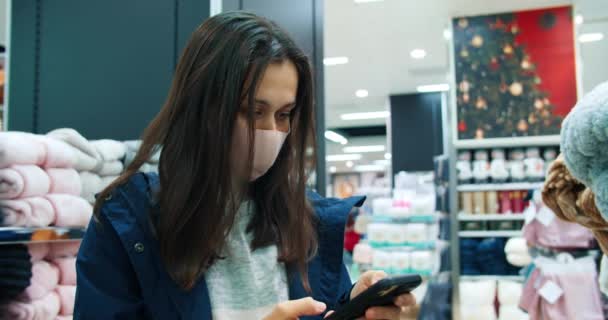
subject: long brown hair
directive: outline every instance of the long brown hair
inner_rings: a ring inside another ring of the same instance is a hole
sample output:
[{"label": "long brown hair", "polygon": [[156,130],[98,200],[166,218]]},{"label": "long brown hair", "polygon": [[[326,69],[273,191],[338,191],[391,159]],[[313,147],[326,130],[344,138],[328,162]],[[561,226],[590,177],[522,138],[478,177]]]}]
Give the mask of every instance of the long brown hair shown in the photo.
[{"label": "long brown hair", "polygon": [[[228,12],[209,18],[193,34],[179,61],[168,97],[162,109],[143,133],[141,147],[134,160],[117,180],[102,192],[95,206],[95,211],[98,215],[105,196],[118,186],[128,181],[157,148],[162,147],[159,165],[160,189],[158,195],[160,214],[156,229],[162,259],[169,274],[181,288],[190,289],[220,254],[233,223],[240,203],[239,188],[235,188],[231,173],[231,143],[237,114],[244,102],[248,102],[249,126],[252,133],[254,124],[253,115],[255,91],[268,64],[289,60],[295,65],[298,73],[297,105],[291,117],[291,132],[272,168],[262,177],[246,187],[256,205],[256,212],[247,230],[253,233],[252,250],[276,243],[280,261],[295,265],[299,271],[305,288],[310,291],[306,266],[309,259],[315,254],[317,246],[314,215],[306,196],[305,160],[307,147],[314,145],[313,98],[313,79],[309,60],[288,35],[274,23],[250,13],[240,12]],[[249,164],[253,153],[250,140]]]}]

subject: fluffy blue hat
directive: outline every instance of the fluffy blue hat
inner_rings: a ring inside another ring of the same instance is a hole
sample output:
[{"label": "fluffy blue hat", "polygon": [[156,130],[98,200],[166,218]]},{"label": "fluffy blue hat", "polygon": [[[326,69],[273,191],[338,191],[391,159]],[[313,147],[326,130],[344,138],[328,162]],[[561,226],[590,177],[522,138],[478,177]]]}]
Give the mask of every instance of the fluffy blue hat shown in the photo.
[{"label": "fluffy blue hat", "polygon": [[605,220],[608,221],[608,82],[603,82],[580,100],[563,122],[561,134],[561,148],[565,163],[572,176],[590,188],[595,195],[596,205]]}]

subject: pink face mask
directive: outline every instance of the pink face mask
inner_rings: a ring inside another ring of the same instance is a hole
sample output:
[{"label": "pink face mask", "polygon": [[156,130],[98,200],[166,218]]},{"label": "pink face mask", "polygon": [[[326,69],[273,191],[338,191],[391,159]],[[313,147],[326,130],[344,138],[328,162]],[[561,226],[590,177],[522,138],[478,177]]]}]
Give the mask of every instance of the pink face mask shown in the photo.
[{"label": "pink face mask", "polygon": [[[255,134],[253,154],[253,164],[249,179],[250,182],[254,181],[265,174],[273,165],[289,133],[273,130],[265,130],[255,129]],[[237,124],[234,138],[235,140],[233,145],[234,149],[235,161],[239,162],[247,159],[246,153],[248,150],[248,128],[242,126]]]}]

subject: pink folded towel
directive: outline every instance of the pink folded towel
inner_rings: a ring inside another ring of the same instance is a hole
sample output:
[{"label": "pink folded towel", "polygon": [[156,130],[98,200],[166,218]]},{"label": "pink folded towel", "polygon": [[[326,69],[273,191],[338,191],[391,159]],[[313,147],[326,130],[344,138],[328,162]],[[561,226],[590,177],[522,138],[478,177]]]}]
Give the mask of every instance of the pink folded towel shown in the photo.
[{"label": "pink folded towel", "polygon": [[9,319],[16,320],[53,320],[58,317],[61,306],[59,297],[57,293],[52,291],[42,298],[29,302],[15,302],[10,304],[7,309],[10,317]]},{"label": "pink folded towel", "polygon": [[0,132],[0,168],[4,168],[13,165],[39,165],[43,164],[46,157],[46,150],[43,144],[35,138],[35,135],[23,132]]},{"label": "pink folded towel", "polygon": [[36,196],[41,196],[48,193],[50,189],[50,179],[46,172],[39,167],[34,165],[15,165],[8,168],[0,169],[0,200],[5,199],[12,199]]},{"label": "pink folded towel", "polygon": [[73,286],[58,286],[56,290],[57,294],[59,295],[61,308],[60,309],[60,315],[72,315],[74,309],[76,290],[76,285]]},{"label": "pink folded towel", "polygon": [[80,249],[80,240],[73,240],[75,241],[58,242],[54,242],[49,244],[50,251],[46,258],[53,259],[67,257],[74,257],[78,255],[78,249]]},{"label": "pink folded towel", "polygon": [[46,149],[46,156],[44,161],[41,166],[45,168],[73,168],[76,163],[76,155],[72,147],[63,141],[53,138],[40,135],[35,136],[41,141]]},{"label": "pink folded towel", "polygon": [[40,261],[42,260],[49,255],[50,249],[50,247],[49,243],[30,243],[26,245],[28,246],[28,251],[31,257],[30,261],[35,262]]},{"label": "pink folded towel", "polygon": [[59,282],[59,269],[55,266],[43,260],[33,263],[32,270],[32,277],[30,286],[25,290],[24,295],[25,300],[28,301],[34,300],[42,298],[55,289]]},{"label": "pink folded towel", "polygon": [[55,220],[54,225],[64,227],[86,227],[88,224],[92,215],[93,208],[86,200],[80,197],[71,195],[61,194],[48,194],[46,197],[51,203],[55,211]]},{"label": "pink folded towel", "polygon": [[80,176],[76,170],[72,169],[65,169],[51,168],[46,170],[47,173],[50,178],[51,184],[49,193],[58,194],[69,194],[77,196],[80,196],[82,190],[82,186]]},{"label": "pink folded towel", "polygon": [[43,227],[51,225],[56,220],[55,211],[50,201],[42,197],[31,197],[21,199],[0,201],[0,210],[4,216],[4,224],[9,226],[22,227]]},{"label": "pink folded towel", "polygon": [[59,282],[60,285],[72,286],[76,285],[76,257],[66,257],[62,258],[53,259],[51,262],[58,268],[60,273]]},{"label": "pink folded towel", "polygon": [[117,176],[121,174],[124,169],[124,166],[122,162],[117,160],[112,160],[114,161],[104,161],[101,166],[101,167],[97,173],[102,177],[107,176]]}]

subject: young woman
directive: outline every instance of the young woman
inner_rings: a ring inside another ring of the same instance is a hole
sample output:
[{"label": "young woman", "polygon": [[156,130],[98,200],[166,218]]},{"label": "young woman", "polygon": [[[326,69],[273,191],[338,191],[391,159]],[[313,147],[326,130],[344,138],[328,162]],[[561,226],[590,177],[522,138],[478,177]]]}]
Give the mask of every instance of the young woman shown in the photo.
[{"label": "young woman", "polygon": [[[256,319],[279,320],[309,316],[314,319],[348,301],[385,275],[379,272],[366,273],[353,287],[342,261],[344,225],[349,211],[363,202],[363,198],[327,199],[305,191],[307,149],[314,142],[313,113],[313,78],[308,59],[283,30],[267,20],[248,13],[234,12],[217,15],[209,19],[194,32],[179,62],[168,98],[163,108],[145,131],[141,148],[134,161],[120,178],[99,195],[95,208],[95,216],[82,243],[77,262],[78,283],[74,319]],[[371,308],[366,313],[367,319],[398,319],[400,308],[415,303],[412,295],[404,295],[395,300],[395,306]],[[159,175],[138,173],[138,169],[161,145]]]}]

